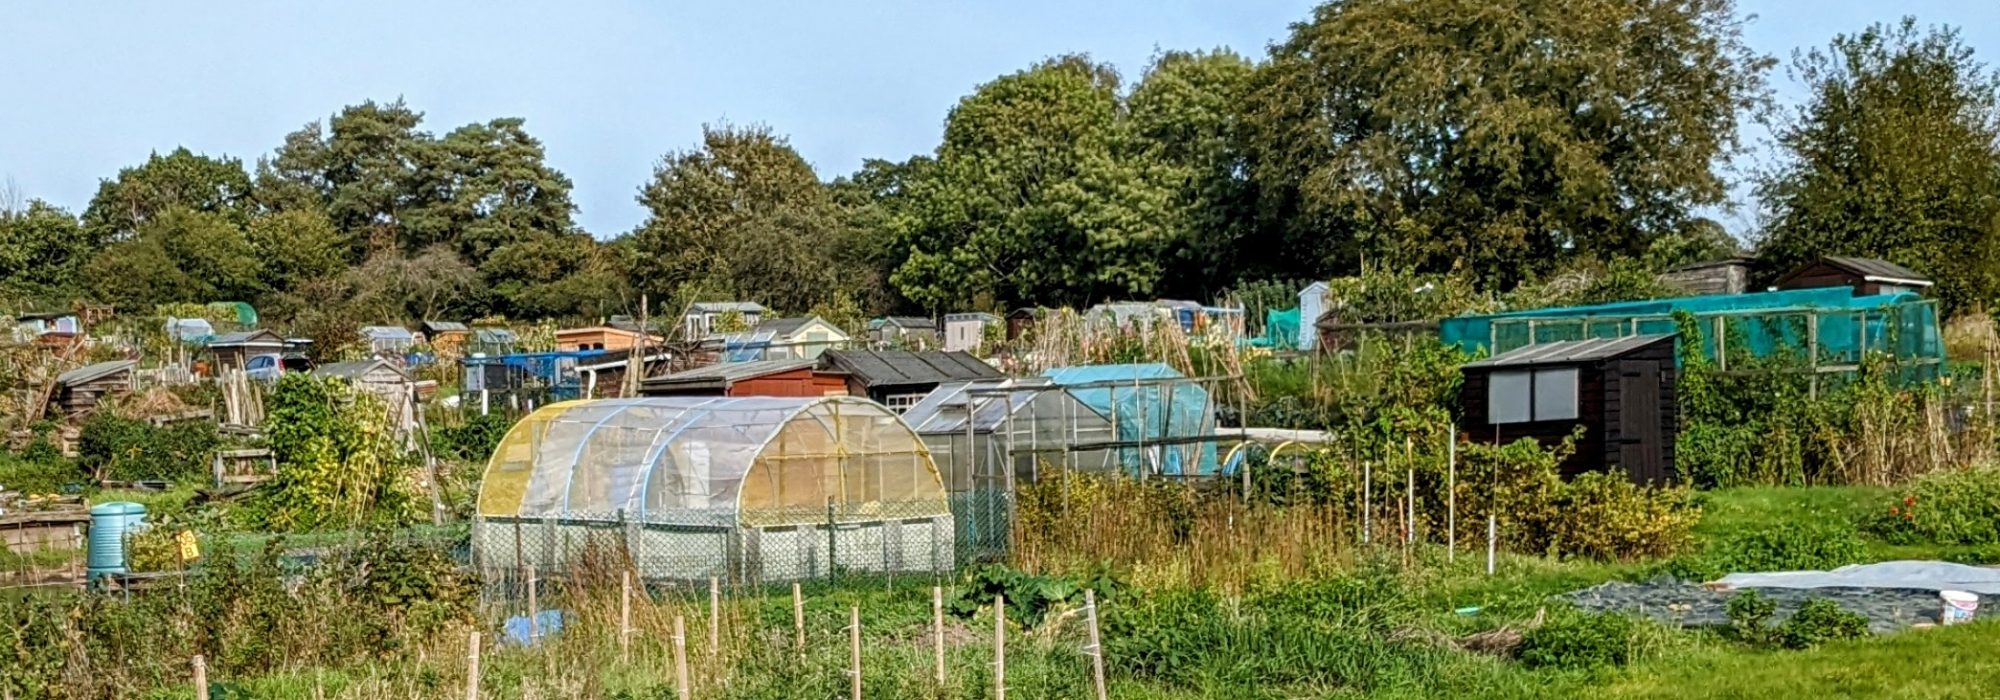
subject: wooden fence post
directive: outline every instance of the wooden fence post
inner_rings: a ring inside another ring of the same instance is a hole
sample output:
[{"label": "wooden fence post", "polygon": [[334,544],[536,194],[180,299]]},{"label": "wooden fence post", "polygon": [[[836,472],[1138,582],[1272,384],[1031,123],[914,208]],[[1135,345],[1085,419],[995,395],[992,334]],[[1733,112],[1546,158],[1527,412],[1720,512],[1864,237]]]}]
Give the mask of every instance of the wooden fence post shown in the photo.
[{"label": "wooden fence post", "polygon": [[942,598],[941,587],[933,586],[933,618],[935,673],[935,680],[941,688],[946,683],[945,649],[944,635],[945,633],[942,606]]},{"label": "wooden fence post", "polygon": [[206,667],[204,656],[200,654],[195,654],[192,660],[193,679],[197,700],[209,700],[210,694],[207,680]]},{"label": "wooden fence post", "polygon": [[478,700],[479,696],[480,674],[480,658],[481,648],[479,631],[475,630],[469,634],[467,665],[467,687],[466,696],[467,700]]},{"label": "wooden fence post", "polygon": [[1005,600],[1004,595],[996,595],[994,609],[995,619],[994,642],[994,694],[995,700],[1005,700],[1005,639],[1006,635],[1005,624]]},{"label": "wooden fence post", "polygon": [[710,596],[710,621],[708,635],[709,654],[712,658],[719,655],[720,601],[719,579],[711,575],[709,588]]},{"label": "wooden fence post", "polygon": [[1454,425],[1449,426],[1448,442],[1448,474],[1447,481],[1448,499],[1448,563],[1455,563],[1456,534],[1456,429]]},{"label": "wooden fence post", "polygon": [[539,611],[537,595],[538,580],[535,566],[527,566],[527,573],[528,627],[529,631],[528,640],[529,646],[533,646],[540,635],[539,624]]},{"label": "wooden fence post", "polygon": [[1088,635],[1092,662],[1096,700],[1107,700],[1107,692],[1104,668],[1104,662],[1098,623],[1098,613],[1093,589],[1085,589]]},{"label": "wooden fence post", "polygon": [[621,583],[621,603],[619,636],[621,652],[621,664],[630,664],[631,610],[632,588],[631,573],[630,569],[622,572]]},{"label": "wooden fence post", "polygon": [[676,669],[676,680],[679,700],[689,700],[690,696],[689,677],[685,646],[686,641],[684,616],[677,614],[675,620],[673,643]]},{"label": "wooden fence post", "polygon": [[805,653],[806,647],[805,629],[803,615],[803,599],[799,582],[792,582],[792,591],[796,648],[802,657]]},{"label": "wooden fence post", "polygon": [[851,700],[862,700],[861,642],[859,609],[856,605],[851,607],[850,625],[851,691]]}]

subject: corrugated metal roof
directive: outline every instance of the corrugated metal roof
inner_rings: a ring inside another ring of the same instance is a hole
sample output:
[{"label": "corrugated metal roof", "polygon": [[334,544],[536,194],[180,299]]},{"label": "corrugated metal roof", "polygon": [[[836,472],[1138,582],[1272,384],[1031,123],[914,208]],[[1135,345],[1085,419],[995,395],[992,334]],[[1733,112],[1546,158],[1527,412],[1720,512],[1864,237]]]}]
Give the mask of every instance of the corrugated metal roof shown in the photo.
[{"label": "corrugated metal roof", "polygon": [[414,340],[414,335],[409,329],[399,326],[364,326],[361,330],[362,335],[371,339],[380,340]]},{"label": "corrugated metal roof", "polygon": [[1828,264],[1852,271],[1865,277],[1880,280],[1893,280],[1910,282],[1929,287],[1931,281],[1927,277],[1900,265],[1879,259],[1839,256],[1825,256],[1821,259]]},{"label": "corrugated metal roof", "polygon": [[692,311],[708,313],[723,313],[731,311],[748,314],[761,314],[767,312],[766,308],[754,302],[695,302],[690,305]]},{"label": "corrugated metal roof", "polygon": [[121,360],[96,363],[62,373],[57,378],[58,385],[71,386],[86,383],[115,374],[122,371],[126,371],[136,366],[136,361],[128,360]]},{"label": "corrugated metal roof", "polygon": [[1671,334],[1645,334],[1614,338],[1596,338],[1535,344],[1526,346],[1483,360],[1466,364],[1464,368],[1479,368],[1590,362],[1613,358],[1664,340],[1672,340],[1675,336]]},{"label": "corrugated metal roof", "polygon": [[869,387],[920,384],[935,384],[950,381],[999,378],[1003,375],[996,369],[967,352],[917,351],[829,350],[822,355],[827,367],[847,372]]},{"label": "corrugated metal roof", "polygon": [[815,360],[783,359],[745,362],[732,362],[720,363],[664,376],[645,379],[644,385],[672,386],[709,383],[728,384],[747,379],[812,367],[816,364]]},{"label": "corrugated metal roof", "polygon": [[383,360],[375,359],[332,363],[318,366],[311,372],[315,375],[335,377],[351,381],[363,378],[367,374],[379,367],[388,369],[398,374],[405,380],[409,379],[408,375],[401,369]]},{"label": "corrugated metal roof", "polygon": [[765,320],[757,324],[753,330],[760,333],[767,332],[779,338],[789,337],[808,325],[818,317],[808,316]]},{"label": "corrugated metal roof", "polygon": [[236,332],[219,335],[209,342],[209,347],[224,346],[251,345],[263,345],[282,346],[284,342],[283,338],[268,330],[253,330]]},{"label": "corrugated metal roof", "polygon": [[430,332],[436,333],[449,332],[467,332],[469,329],[467,325],[459,322],[443,321],[423,321],[422,326]]}]

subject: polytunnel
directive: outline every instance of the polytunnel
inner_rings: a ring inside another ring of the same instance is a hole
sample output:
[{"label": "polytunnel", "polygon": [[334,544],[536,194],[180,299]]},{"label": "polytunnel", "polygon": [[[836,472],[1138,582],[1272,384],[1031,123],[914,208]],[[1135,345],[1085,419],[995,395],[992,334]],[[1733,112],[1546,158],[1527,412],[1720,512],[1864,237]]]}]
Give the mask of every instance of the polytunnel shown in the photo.
[{"label": "polytunnel", "polygon": [[643,576],[665,579],[755,581],[805,578],[835,571],[942,571],[951,567],[951,515],[939,473],[918,435],[886,407],[864,399],[845,397],[647,397],[564,402],[543,407],[521,420],[503,438],[488,465],[479,493],[475,555],[483,566],[503,571],[532,566],[545,570],[564,570],[591,549],[628,558]]}]

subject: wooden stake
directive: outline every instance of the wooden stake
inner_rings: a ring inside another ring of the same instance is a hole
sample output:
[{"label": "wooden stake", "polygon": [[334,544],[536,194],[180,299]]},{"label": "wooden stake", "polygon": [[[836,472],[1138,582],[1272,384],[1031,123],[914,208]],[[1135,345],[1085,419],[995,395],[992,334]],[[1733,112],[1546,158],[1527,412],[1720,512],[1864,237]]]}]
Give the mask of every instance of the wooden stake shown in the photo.
[{"label": "wooden stake", "polygon": [[622,571],[621,584],[621,612],[619,634],[621,650],[621,664],[630,664],[631,609],[632,587],[630,570]]},{"label": "wooden stake", "polygon": [[1489,522],[1487,543],[1486,574],[1490,576],[1495,572],[1495,558],[1497,546],[1497,516],[1489,513]]},{"label": "wooden stake", "polygon": [[1374,464],[1362,459],[1362,544],[1367,544],[1370,539],[1370,534],[1374,534]]},{"label": "wooden stake", "polygon": [[1004,595],[996,595],[994,610],[995,619],[994,638],[994,694],[995,700],[1005,700],[1005,639],[1006,635],[1005,624],[1005,600]]},{"label": "wooden stake", "polygon": [[479,696],[480,674],[480,655],[481,651],[480,632],[475,630],[469,633],[467,664],[466,700],[478,700]]},{"label": "wooden stake", "polygon": [[1097,700],[1107,700],[1107,691],[1105,678],[1104,665],[1098,622],[1098,614],[1093,589],[1085,589],[1088,636],[1093,669],[1093,677]]},{"label": "wooden stake", "polygon": [[539,624],[539,611],[537,595],[538,581],[535,567],[527,566],[528,578],[527,582],[529,645],[533,646],[540,635]]},{"label": "wooden stake", "polygon": [[803,599],[799,582],[792,582],[792,591],[794,619],[796,645],[801,656],[805,653],[806,647],[805,630],[803,614]]},{"label": "wooden stake", "polygon": [[720,599],[719,579],[712,576],[710,580],[710,618],[708,636],[709,655],[713,657],[719,654]]},{"label": "wooden stake", "polygon": [[862,700],[861,642],[859,610],[857,605],[851,607],[850,625],[851,693],[852,700]]},{"label": "wooden stake", "polygon": [[675,618],[673,644],[676,669],[676,680],[679,700],[689,700],[690,696],[689,677],[685,646],[686,642],[684,616],[677,614]]},{"label": "wooden stake", "polygon": [[207,680],[205,660],[203,655],[195,654],[192,660],[193,679],[197,700],[209,700],[210,694]]},{"label": "wooden stake", "polygon": [[941,688],[946,682],[944,623],[942,607],[942,589],[938,586],[933,586],[934,653],[935,665],[935,680]]},{"label": "wooden stake", "polygon": [[1449,563],[1455,563],[1456,537],[1456,430],[1454,425],[1448,427],[1448,475],[1447,479],[1448,503],[1448,553],[1447,558]]}]

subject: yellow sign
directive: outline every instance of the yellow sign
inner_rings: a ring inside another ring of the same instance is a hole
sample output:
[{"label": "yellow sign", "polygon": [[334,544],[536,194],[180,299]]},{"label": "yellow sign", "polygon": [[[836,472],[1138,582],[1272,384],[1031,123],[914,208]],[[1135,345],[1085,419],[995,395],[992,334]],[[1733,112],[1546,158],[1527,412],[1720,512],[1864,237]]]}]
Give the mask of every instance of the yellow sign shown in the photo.
[{"label": "yellow sign", "polygon": [[194,533],[183,529],[176,538],[182,560],[187,561],[198,559],[200,555],[198,541]]}]

